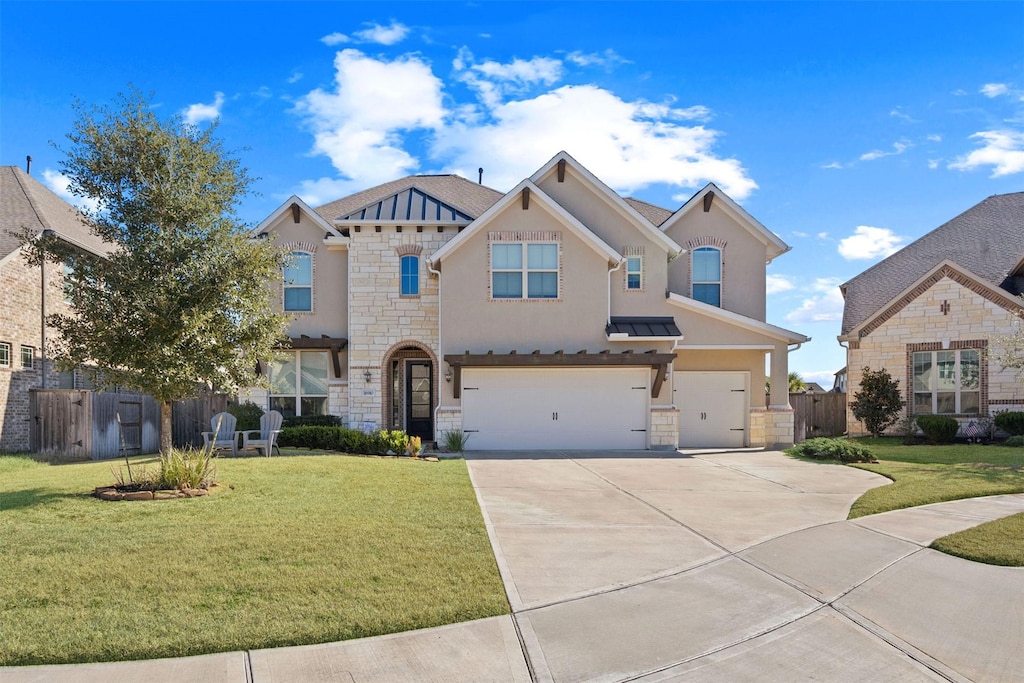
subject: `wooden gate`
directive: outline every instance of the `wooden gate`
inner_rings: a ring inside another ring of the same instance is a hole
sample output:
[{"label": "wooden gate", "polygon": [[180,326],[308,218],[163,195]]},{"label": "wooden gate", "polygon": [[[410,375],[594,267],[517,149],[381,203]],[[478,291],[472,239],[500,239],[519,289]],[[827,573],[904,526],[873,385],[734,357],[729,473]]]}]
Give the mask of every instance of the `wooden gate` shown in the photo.
[{"label": "wooden gate", "polygon": [[91,391],[83,390],[51,390],[31,389],[30,394],[30,447],[33,452],[50,455],[57,454],[76,459],[86,459],[92,456],[92,408]]},{"label": "wooden gate", "polygon": [[[134,454],[153,453],[159,450],[160,428],[159,407],[153,398],[147,395],[110,392],[101,393],[88,390],[51,390],[35,389],[30,391],[32,419],[30,445],[33,452],[50,455],[61,455],[70,459],[105,459]],[[118,425],[118,414],[121,418],[121,426]]]},{"label": "wooden gate", "polygon": [[846,393],[794,393],[789,395],[790,403],[794,410],[794,441],[799,443],[809,438],[839,436],[846,433]]}]

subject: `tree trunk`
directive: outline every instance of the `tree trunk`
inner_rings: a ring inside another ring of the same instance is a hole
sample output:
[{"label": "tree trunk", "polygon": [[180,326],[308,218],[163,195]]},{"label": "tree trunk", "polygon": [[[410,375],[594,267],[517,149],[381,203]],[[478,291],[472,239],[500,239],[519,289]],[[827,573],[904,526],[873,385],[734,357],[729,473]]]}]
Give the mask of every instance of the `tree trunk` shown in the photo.
[{"label": "tree trunk", "polygon": [[172,410],[173,402],[169,400],[160,402],[161,424],[160,449],[162,454],[166,454],[170,452],[172,448],[172,432],[173,428],[172,423]]}]

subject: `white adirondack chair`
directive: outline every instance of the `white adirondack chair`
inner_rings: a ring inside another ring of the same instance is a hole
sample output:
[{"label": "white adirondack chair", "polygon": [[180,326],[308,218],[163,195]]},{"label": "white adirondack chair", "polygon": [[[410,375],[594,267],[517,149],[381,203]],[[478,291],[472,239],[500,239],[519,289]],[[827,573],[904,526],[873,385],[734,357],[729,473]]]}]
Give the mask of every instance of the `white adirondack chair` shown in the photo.
[{"label": "white adirondack chair", "polygon": [[242,452],[245,453],[251,450],[258,452],[262,451],[269,458],[273,448],[277,448],[279,456],[280,449],[276,442],[277,436],[280,432],[283,419],[282,415],[277,411],[271,410],[260,417],[260,430],[242,431]]},{"label": "white adirondack chair", "polygon": [[236,429],[237,418],[229,413],[224,412],[214,415],[211,419],[211,431],[203,432],[204,448],[211,448],[215,451],[224,450],[230,450],[233,456],[238,455],[238,433]]}]

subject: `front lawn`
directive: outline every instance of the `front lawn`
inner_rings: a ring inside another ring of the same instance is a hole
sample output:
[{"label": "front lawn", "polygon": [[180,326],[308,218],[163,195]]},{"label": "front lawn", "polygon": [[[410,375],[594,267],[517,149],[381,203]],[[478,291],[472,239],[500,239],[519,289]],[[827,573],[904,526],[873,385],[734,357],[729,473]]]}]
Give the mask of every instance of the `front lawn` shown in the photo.
[{"label": "front lawn", "polygon": [[949,554],[980,562],[998,565],[1024,567],[1024,513],[1014,515],[985,523],[969,529],[937,539],[932,543],[931,547]]},{"label": "front lawn", "polygon": [[[508,605],[464,461],[421,462],[408,459],[334,456],[217,459],[220,491],[204,498],[146,502],[103,502],[89,495],[94,487],[112,483],[111,462],[48,466],[23,457],[0,456],[0,665],[10,665],[142,659],[335,641],[427,627],[508,613]],[[148,459],[136,458],[133,469]]]}]

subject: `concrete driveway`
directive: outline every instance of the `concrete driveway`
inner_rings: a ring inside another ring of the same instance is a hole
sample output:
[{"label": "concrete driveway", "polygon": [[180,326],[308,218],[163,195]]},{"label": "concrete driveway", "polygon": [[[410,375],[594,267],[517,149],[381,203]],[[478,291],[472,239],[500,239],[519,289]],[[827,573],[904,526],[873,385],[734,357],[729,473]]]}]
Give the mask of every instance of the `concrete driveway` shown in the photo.
[{"label": "concrete driveway", "polygon": [[936,537],[1024,510],[1024,496],[1003,496],[931,506],[843,522],[851,504],[864,491],[889,481],[862,470],[793,460],[773,451],[677,454],[572,452],[542,454],[474,453],[467,459],[534,680],[575,681],[1024,680],[1024,569],[986,566],[954,558],[924,548]]}]

